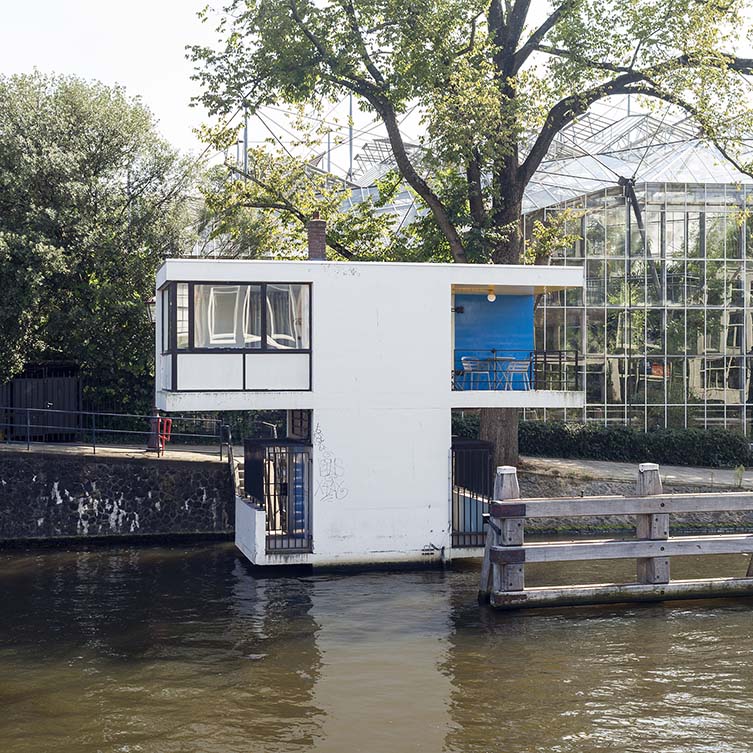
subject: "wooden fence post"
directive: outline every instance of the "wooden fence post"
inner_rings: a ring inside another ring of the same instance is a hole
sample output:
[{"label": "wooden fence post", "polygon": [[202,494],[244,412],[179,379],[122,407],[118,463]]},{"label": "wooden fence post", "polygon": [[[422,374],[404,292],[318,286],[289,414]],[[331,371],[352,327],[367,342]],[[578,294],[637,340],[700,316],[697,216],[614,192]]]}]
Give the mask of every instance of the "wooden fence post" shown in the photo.
[{"label": "wooden fence post", "polygon": [[[512,518],[496,519],[489,517],[480,581],[479,602],[488,602],[491,591],[518,591],[524,589],[524,569],[522,564],[510,565],[497,565],[491,563],[491,546],[519,546],[523,544],[524,532],[524,518]],[[497,466],[494,485],[493,500],[504,501],[521,498],[516,468],[512,466]]]},{"label": "wooden fence post", "polygon": [[[669,535],[669,514],[665,513],[637,514],[636,538],[646,540],[667,540]],[[637,579],[639,583],[650,584],[668,583],[670,579],[669,557],[637,558]],[[644,463],[639,465],[636,492],[638,496],[650,496],[661,494],[663,490],[658,465],[654,463]]]}]

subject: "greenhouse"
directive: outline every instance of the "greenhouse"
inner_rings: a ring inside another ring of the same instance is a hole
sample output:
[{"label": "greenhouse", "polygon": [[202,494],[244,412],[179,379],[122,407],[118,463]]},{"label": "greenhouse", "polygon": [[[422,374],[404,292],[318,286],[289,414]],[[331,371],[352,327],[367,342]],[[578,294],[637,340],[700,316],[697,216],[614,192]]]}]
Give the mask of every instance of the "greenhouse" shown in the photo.
[{"label": "greenhouse", "polygon": [[669,124],[660,115],[628,113],[617,119],[595,115],[585,117],[563,132],[528,188],[524,221],[528,235],[535,221],[567,209],[566,231],[581,237],[575,244],[552,259],[552,264],[586,266],[586,289],[551,294],[537,306],[537,349],[578,349],[585,369],[586,404],[584,409],[528,412],[526,418],[578,420],[628,424],[636,428],[687,427],[742,429],[750,434],[753,409],[751,374],[753,351],[753,321],[751,317],[753,286],[753,179],[738,170],[684,122]]}]

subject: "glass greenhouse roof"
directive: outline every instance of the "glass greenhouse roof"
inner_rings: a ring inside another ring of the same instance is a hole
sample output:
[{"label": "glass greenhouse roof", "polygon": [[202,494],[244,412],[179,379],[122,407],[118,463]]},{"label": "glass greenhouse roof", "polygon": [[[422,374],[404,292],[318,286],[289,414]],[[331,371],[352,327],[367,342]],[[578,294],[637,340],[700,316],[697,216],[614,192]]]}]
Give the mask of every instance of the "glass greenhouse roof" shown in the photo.
[{"label": "glass greenhouse roof", "polygon": [[[625,108],[625,98],[617,98],[619,102],[585,114],[558,134],[547,155],[526,189],[523,211],[527,213],[619,185],[620,178],[634,180],[637,184],[653,182],[696,184],[753,184],[753,179],[731,164],[715,146],[703,141],[697,128],[686,119],[670,121],[671,111],[630,113],[629,105]],[[395,167],[388,140],[376,139],[356,157],[358,168],[352,181],[363,191],[371,191],[376,181]],[[401,220],[400,224],[416,216],[410,193],[403,190],[396,205],[383,207],[385,211],[393,211]],[[407,150],[413,155],[421,150],[420,145],[410,143]],[[351,201],[357,203],[362,199],[357,188]],[[753,153],[753,139],[747,149]]]},{"label": "glass greenhouse roof", "polygon": [[714,146],[703,141],[698,131],[686,120],[670,123],[663,117],[648,113],[628,114],[611,121],[601,115],[588,113],[561,132],[528,186],[524,203],[525,213],[617,185],[620,178],[632,179],[637,183],[657,182],[707,184],[753,184],[753,178],[740,171]]}]

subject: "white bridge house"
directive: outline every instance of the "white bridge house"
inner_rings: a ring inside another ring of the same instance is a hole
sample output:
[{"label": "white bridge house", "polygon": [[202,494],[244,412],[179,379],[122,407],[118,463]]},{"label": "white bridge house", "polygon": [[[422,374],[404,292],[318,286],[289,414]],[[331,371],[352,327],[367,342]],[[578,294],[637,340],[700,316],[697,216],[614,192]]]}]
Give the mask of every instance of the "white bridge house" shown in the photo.
[{"label": "white bridge house", "polygon": [[584,404],[578,352],[536,352],[533,315],[537,295],[583,284],[583,269],[570,267],[219,260],[167,260],[157,274],[156,405],[166,412],[288,410],[287,436],[245,443],[245,491],[236,500],[236,545],[256,565],[294,564],[338,565],[436,560],[468,555],[470,545],[482,544],[481,513],[488,499],[458,478],[451,437],[451,410],[490,407],[576,408]]}]

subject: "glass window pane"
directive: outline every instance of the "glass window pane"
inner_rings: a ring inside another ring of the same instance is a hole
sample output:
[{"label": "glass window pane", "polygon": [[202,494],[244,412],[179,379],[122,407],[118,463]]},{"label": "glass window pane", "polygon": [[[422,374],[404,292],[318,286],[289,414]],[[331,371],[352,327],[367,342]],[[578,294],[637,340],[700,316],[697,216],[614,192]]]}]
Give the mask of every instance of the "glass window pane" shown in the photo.
[{"label": "glass window pane", "polygon": [[177,325],[176,329],[177,345],[178,349],[184,349],[188,347],[188,305],[189,301],[188,292],[188,283],[180,283],[176,285],[177,291]]},{"label": "glass window pane", "polygon": [[245,347],[254,349],[262,347],[262,312],[263,308],[262,297],[262,289],[260,285],[251,285],[249,289],[245,311],[243,326],[243,331]]},{"label": "glass window pane", "polygon": [[666,217],[666,255],[669,257],[683,257],[685,253],[685,239],[686,225],[684,212],[667,212]]},{"label": "glass window pane", "polygon": [[600,354],[604,353],[605,339],[605,310],[602,308],[587,309],[587,322],[586,349],[588,353]]},{"label": "glass window pane", "polygon": [[309,345],[309,289],[308,285],[292,284],[277,285],[269,284],[267,288],[267,348],[278,349],[307,349]]},{"label": "glass window pane", "polygon": [[668,305],[684,304],[685,300],[685,262],[681,260],[673,261],[668,261],[666,277],[666,299]]},{"label": "glass window pane", "polygon": [[244,348],[244,323],[249,287],[245,285],[196,285],[194,289],[194,346],[198,348]]},{"label": "glass window pane", "polygon": [[726,215],[722,213],[714,213],[708,212],[706,215],[706,257],[710,259],[720,259],[725,257],[726,239],[727,232]]}]

